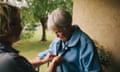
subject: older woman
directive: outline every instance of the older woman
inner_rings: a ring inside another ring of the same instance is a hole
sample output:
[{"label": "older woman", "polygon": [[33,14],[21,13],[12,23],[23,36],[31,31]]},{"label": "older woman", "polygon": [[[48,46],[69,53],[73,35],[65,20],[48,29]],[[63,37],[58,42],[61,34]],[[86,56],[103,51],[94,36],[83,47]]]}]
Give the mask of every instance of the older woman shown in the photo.
[{"label": "older woman", "polygon": [[57,37],[50,45],[49,49],[39,54],[39,58],[40,60],[44,59],[45,56],[52,54],[56,55],[57,56],[53,58],[49,66],[48,71],[49,72],[55,72],[53,71],[60,72],[99,72],[101,71],[101,67],[99,62],[98,55],[96,49],[96,48],[93,42],[88,35],[81,30],[77,25],[72,25],[72,18],[69,12],[66,11],[62,9],[58,8],[51,13],[48,18],[48,29],[50,29],[55,33]]},{"label": "older woman", "polygon": [[0,72],[35,72],[34,68],[32,66],[24,57],[20,56],[18,51],[13,48],[12,45],[14,43],[20,39],[20,35],[22,28],[21,23],[20,25],[21,21],[21,12],[19,8],[12,6],[8,4],[2,3],[0,3]]}]

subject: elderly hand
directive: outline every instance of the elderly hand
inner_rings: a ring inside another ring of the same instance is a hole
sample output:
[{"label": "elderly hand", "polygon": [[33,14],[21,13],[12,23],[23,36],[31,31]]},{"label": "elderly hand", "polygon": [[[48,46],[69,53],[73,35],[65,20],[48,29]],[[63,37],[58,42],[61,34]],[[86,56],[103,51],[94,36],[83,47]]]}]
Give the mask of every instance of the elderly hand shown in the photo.
[{"label": "elderly hand", "polygon": [[53,59],[56,55],[52,54],[47,54],[47,55],[43,60],[46,62],[52,61]]}]

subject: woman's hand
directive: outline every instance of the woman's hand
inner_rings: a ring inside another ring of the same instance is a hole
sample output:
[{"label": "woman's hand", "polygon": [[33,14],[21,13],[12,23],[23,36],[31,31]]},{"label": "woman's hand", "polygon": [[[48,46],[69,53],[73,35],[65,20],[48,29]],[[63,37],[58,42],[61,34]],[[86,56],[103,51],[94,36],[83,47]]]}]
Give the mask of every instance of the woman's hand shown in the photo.
[{"label": "woman's hand", "polygon": [[53,58],[57,55],[51,54],[47,54],[47,55],[43,60],[44,62],[48,62],[53,60]]},{"label": "woman's hand", "polygon": [[55,72],[56,70],[56,66],[60,64],[61,64],[63,59],[62,60],[62,55],[60,53],[58,56],[54,57],[47,70],[47,72]]}]

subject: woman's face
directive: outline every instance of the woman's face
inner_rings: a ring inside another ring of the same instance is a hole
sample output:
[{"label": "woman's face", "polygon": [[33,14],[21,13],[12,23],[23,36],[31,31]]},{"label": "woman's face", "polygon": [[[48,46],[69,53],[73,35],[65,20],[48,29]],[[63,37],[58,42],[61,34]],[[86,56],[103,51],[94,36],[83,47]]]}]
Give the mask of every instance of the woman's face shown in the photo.
[{"label": "woman's face", "polygon": [[67,29],[62,28],[64,29],[56,29],[58,28],[52,30],[58,38],[59,38],[64,41],[66,41],[68,38],[70,34],[69,35],[69,30]]}]

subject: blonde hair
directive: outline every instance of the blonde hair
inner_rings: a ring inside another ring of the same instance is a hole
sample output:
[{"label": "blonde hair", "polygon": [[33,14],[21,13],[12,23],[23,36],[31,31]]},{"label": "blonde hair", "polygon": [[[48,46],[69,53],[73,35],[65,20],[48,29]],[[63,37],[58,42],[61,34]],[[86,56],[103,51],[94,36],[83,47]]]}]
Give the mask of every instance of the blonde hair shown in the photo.
[{"label": "blonde hair", "polygon": [[62,28],[72,25],[72,17],[69,12],[65,11],[64,9],[59,8],[55,9],[49,16],[48,14],[48,22],[47,23],[48,29],[49,29],[59,28],[57,29]]},{"label": "blonde hair", "polygon": [[20,9],[14,6],[12,6],[6,3],[0,3],[0,40],[4,38],[5,37],[9,36],[13,34],[16,34],[17,32],[17,26],[19,25],[21,21],[20,22],[21,18],[21,13]]}]

